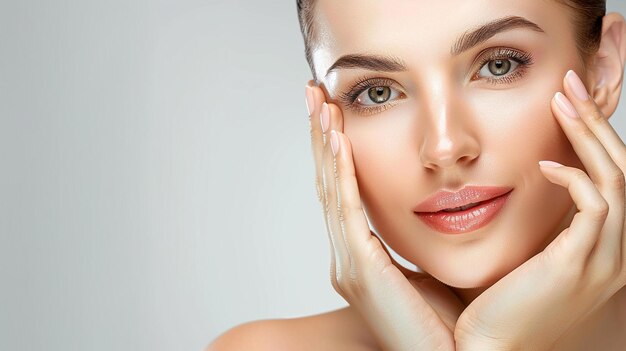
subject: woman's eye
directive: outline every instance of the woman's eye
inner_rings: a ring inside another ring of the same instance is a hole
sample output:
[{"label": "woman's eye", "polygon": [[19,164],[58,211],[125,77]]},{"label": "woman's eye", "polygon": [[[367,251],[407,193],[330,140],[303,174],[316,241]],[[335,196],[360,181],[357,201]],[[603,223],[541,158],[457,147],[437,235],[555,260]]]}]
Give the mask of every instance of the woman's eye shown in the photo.
[{"label": "woman's eye", "polygon": [[370,77],[366,76],[359,79],[354,83],[351,88],[339,94],[338,98],[348,110],[351,110],[360,115],[369,115],[381,112],[397,104],[401,100],[407,96],[401,89],[398,83],[391,79],[379,77]]},{"label": "woman's eye", "polygon": [[503,76],[510,72],[515,70],[518,67],[519,63],[515,61],[508,59],[494,59],[486,62],[481,68],[479,72],[479,76],[482,77],[490,78]]},{"label": "woman's eye", "polygon": [[373,86],[366,89],[361,93],[357,97],[354,102],[359,105],[366,106],[374,106],[379,105],[385,103],[390,100],[397,98],[400,94],[397,90],[389,86]]}]

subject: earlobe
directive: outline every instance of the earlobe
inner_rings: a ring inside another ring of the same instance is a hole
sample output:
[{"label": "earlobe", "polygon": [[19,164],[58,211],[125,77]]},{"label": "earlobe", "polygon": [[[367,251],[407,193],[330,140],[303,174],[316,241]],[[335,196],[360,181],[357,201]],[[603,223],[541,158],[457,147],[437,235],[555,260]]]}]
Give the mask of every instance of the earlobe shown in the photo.
[{"label": "earlobe", "polygon": [[590,77],[592,81],[590,87],[591,94],[595,101],[602,111],[604,115],[608,118],[615,112],[620,98],[623,80],[624,67],[626,60],[626,22],[623,16],[618,13],[613,12],[608,14],[603,18],[602,37],[600,47],[593,60],[590,69]]}]

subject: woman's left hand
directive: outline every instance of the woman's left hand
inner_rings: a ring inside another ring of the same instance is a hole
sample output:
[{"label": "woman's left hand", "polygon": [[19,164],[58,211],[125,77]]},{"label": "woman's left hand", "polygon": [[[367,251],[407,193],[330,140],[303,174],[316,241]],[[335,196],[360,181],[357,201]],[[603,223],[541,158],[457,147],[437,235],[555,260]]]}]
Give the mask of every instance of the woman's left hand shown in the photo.
[{"label": "woman's left hand", "polygon": [[588,173],[580,169],[555,164],[540,166],[542,173],[550,182],[567,188],[578,210],[568,228],[564,230],[541,252],[504,277],[479,296],[463,311],[456,324],[455,335],[457,350],[549,350],[565,333],[601,307],[626,284],[625,186],[624,175],[626,168],[626,146],[588,93],[575,73],[571,70],[564,79],[565,95],[557,93],[551,103],[554,114]]}]

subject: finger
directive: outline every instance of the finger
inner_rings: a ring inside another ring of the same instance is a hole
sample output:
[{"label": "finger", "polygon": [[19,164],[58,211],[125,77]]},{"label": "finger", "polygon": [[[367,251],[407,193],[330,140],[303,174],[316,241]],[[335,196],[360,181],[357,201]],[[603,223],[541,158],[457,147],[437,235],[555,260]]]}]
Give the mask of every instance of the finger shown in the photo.
[{"label": "finger", "polygon": [[389,257],[392,263],[401,271],[404,276],[408,278],[413,277],[417,275],[423,275],[424,273],[415,272],[403,266],[393,258],[387,247],[378,236],[377,236],[370,230],[371,235],[373,236],[380,241],[381,241],[381,246]]},{"label": "finger", "polygon": [[305,86],[305,102],[308,116],[309,120],[312,114],[315,103],[314,98],[310,88],[314,86],[315,84],[313,80],[309,80]]},{"label": "finger", "polygon": [[315,183],[318,199],[323,205],[322,178],[322,159],[324,142],[323,141],[323,134],[320,125],[320,119],[321,105],[324,99],[324,95],[318,86],[305,86],[306,99],[310,113],[309,118],[309,124],[311,139],[311,147],[315,164]]},{"label": "finger", "polygon": [[600,143],[616,166],[601,164],[603,175],[605,180],[601,183],[607,187],[601,187],[600,191],[609,203],[610,209],[604,233],[600,239],[598,251],[615,254],[614,258],[626,259],[621,256],[626,254],[626,232],[624,232],[624,211],[626,199],[626,190],[624,184],[624,173],[626,169],[626,146],[590,95],[579,77],[574,71],[569,70],[564,79],[564,87],[569,100],[578,112],[584,124]]},{"label": "finger", "polygon": [[417,273],[404,267],[394,260],[384,243],[372,233],[363,209],[355,171],[351,144],[348,137],[339,131],[338,135],[339,147],[336,162],[337,211],[347,249],[354,261],[354,265],[362,267],[371,257],[368,252],[381,249],[389,259],[388,263],[383,256],[383,260],[379,269],[383,269],[390,263],[395,266],[407,277]]},{"label": "finger", "polygon": [[610,211],[606,219],[606,227],[599,238],[599,252],[621,255],[616,249],[622,250],[623,240],[624,210],[625,203],[624,176],[622,171],[615,163],[602,144],[581,118],[571,117],[582,115],[576,112],[569,99],[558,92],[552,102],[555,109],[555,114],[578,156],[587,170],[592,181],[596,184],[601,195],[608,203]]},{"label": "finger", "polygon": [[464,309],[464,305],[460,299],[444,284],[432,276],[422,275],[417,280],[413,279],[410,279],[411,284],[416,288],[428,303],[437,313],[450,331],[454,332],[454,331],[458,318]]},{"label": "finger", "polygon": [[[345,241],[339,217],[338,206],[338,200],[336,184],[336,160],[332,148],[333,146],[337,147],[337,141],[330,141],[331,129],[326,131],[329,136],[329,140],[323,148],[322,163],[322,169],[323,195],[324,201],[323,205],[325,214],[327,229],[333,244],[335,250],[336,268],[337,279],[340,287],[346,280],[345,274],[351,274],[350,270],[352,260]],[[324,114],[330,111],[326,108],[322,108]],[[329,115],[330,119],[337,118],[333,115]]]},{"label": "finger", "polygon": [[562,232],[551,244],[563,251],[565,262],[571,263],[578,262],[580,268],[585,265],[588,257],[593,248],[604,225],[608,210],[608,205],[586,173],[579,169],[571,167],[567,167],[551,161],[541,161],[540,168],[543,174],[550,182],[567,188],[579,212],[575,214],[570,227]]},{"label": "finger", "polygon": [[579,116],[581,114],[576,111],[574,107],[566,96],[557,91],[552,101],[552,107],[561,126],[588,173],[590,178],[600,187],[603,194],[606,195],[614,189],[614,182],[622,172],[612,159],[602,144],[594,134],[587,126]]},{"label": "finger", "polygon": [[[423,287],[414,285],[393,266],[391,257],[384,248],[384,244],[371,232],[361,204],[353,160],[351,144],[347,136],[339,131],[334,131],[330,135],[330,145],[335,147],[336,152],[334,165],[336,185],[336,205],[338,220],[350,259],[349,288],[364,288],[357,293],[365,293],[369,302],[361,312],[368,320],[373,321],[374,325],[391,325],[412,327],[409,333],[411,334],[410,345],[399,343],[395,340],[387,345],[396,345],[393,349],[413,350],[418,343],[428,344],[433,340],[451,340],[455,315],[444,314],[442,319],[425,298],[420,291],[432,295],[441,293],[431,285]],[[443,298],[434,297],[435,306],[448,307]],[[379,339],[384,340],[391,334],[386,331]],[[386,329],[373,327],[374,332]],[[402,280],[406,284],[394,284]],[[394,293],[392,298],[389,293],[392,289]],[[381,279],[381,274],[387,277]],[[437,342],[441,346],[441,341]]]},{"label": "finger", "polygon": [[589,95],[584,85],[579,77],[574,71],[569,70],[564,79],[564,85],[566,93],[583,120],[588,127],[604,146],[610,156],[622,171],[626,171],[626,146],[618,134],[608,121],[593,99]]},{"label": "finger", "polygon": [[[323,187],[324,185],[322,172],[323,146],[323,135],[320,125],[320,114],[322,101],[324,96],[318,87],[316,87],[313,80],[310,80],[305,87],[305,101],[306,101],[311,139],[311,147],[313,154],[315,166],[315,185],[318,200],[322,206],[323,213],[326,214],[324,206],[325,202]],[[333,236],[328,228],[328,224],[325,217],[324,221],[329,241],[330,251],[330,267],[329,274],[331,283],[333,287],[338,293],[343,294],[337,280],[337,270],[336,257],[338,253],[335,247]]]},{"label": "finger", "polygon": [[[561,106],[566,110],[571,107],[577,110],[576,115],[581,118],[563,118],[565,124],[572,124],[576,132],[572,133],[581,142],[579,147],[571,142],[588,170],[591,178],[598,186],[600,192],[609,204],[609,213],[606,220],[606,224],[599,240],[597,252],[604,254],[611,254],[615,257],[621,257],[626,250],[626,240],[624,240],[624,213],[626,194],[624,186],[624,154],[623,143],[618,136],[617,139],[621,145],[616,145],[615,140],[607,128],[614,132],[602,112],[590,97],[581,81],[573,71],[569,71],[564,78],[565,90],[569,98],[562,96]],[[621,167],[617,162],[623,163]]]}]

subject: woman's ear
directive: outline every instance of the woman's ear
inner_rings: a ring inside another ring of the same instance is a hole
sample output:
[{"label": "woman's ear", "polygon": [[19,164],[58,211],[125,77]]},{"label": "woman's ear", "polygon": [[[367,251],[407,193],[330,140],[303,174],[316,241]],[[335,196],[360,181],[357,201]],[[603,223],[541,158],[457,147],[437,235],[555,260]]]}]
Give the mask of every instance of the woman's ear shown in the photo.
[{"label": "woman's ear", "polygon": [[592,96],[606,117],[609,118],[615,112],[620,98],[623,80],[624,67],[626,59],[626,22],[623,16],[618,13],[612,12],[604,16],[603,21],[601,42],[600,47],[593,60],[591,66],[588,71],[590,80],[589,90]]}]

